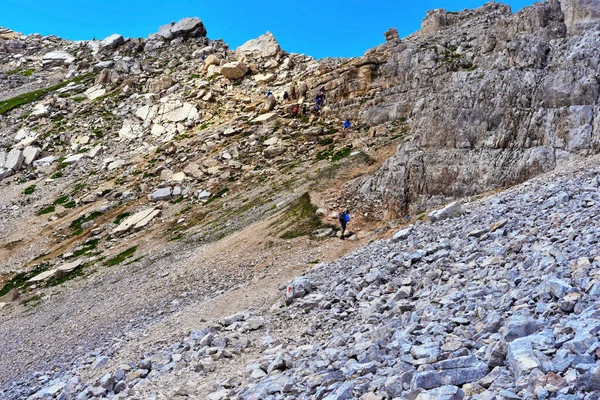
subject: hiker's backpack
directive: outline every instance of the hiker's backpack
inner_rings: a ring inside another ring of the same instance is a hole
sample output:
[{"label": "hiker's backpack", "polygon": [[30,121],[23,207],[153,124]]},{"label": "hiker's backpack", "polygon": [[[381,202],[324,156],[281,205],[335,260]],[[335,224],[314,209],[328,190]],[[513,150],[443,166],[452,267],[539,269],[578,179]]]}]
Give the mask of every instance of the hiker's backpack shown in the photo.
[{"label": "hiker's backpack", "polygon": [[349,222],[350,220],[350,215],[346,213],[339,213],[338,218],[338,219],[340,223],[345,222]]}]

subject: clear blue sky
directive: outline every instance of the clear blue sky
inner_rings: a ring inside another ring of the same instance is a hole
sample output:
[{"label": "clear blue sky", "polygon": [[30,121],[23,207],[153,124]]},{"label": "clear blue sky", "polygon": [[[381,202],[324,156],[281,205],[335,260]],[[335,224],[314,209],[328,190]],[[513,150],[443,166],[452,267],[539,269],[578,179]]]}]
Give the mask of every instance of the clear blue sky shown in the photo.
[{"label": "clear blue sky", "polygon": [[[158,30],[158,26],[189,16],[196,16],[203,20],[211,39],[222,38],[233,48],[268,31],[273,33],[285,51],[303,53],[319,58],[330,56],[361,56],[366,50],[384,42],[383,31],[395,26],[403,37],[419,29],[421,21],[429,9],[440,8],[455,11],[482,6],[487,0],[455,0],[451,1],[413,0],[300,0],[293,1],[239,0],[206,1],[196,0],[102,0],[0,0],[0,25],[27,34],[33,33],[50,34],[73,40],[103,38],[113,33],[119,33],[126,37],[145,37]],[[533,0],[506,0],[514,12],[533,3]]]}]

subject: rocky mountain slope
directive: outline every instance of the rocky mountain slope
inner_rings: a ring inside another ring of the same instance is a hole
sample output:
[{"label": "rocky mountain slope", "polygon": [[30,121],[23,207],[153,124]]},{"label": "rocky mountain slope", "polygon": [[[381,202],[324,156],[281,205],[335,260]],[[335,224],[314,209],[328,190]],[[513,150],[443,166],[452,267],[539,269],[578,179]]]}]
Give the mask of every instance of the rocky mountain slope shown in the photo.
[{"label": "rocky mountain slope", "polygon": [[[233,50],[220,40],[210,40],[202,21],[192,17],[164,26],[146,39],[126,39],[116,34],[102,40],[75,42],[0,29],[0,258],[0,395],[7,398],[365,398],[593,398],[598,388],[598,332],[594,299],[597,294],[594,213],[598,186],[596,157],[598,146],[600,4],[595,0],[548,0],[514,13],[498,2],[456,14],[433,9],[424,20],[422,30],[401,40],[394,28],[385,33],[386,42],[356,59],[315,59],[283,51],[270,32]],[[461,208],[457,203],[428,217],[423,211],[435,205],[518,183],[563,165],[566,169]],[[351,240],[337,240],[336,212],[349,206],[353,213]],[[403,215],[416,223],[388,239]],[[323,92],[326,104],[317,112],[311,112],[316,94]],[[310,269],[305,276],[286,287],[285,282]],[[335,262],[336,257],[376,241]],[[352,120],[352,129],[341,128],[345,119]]]}]

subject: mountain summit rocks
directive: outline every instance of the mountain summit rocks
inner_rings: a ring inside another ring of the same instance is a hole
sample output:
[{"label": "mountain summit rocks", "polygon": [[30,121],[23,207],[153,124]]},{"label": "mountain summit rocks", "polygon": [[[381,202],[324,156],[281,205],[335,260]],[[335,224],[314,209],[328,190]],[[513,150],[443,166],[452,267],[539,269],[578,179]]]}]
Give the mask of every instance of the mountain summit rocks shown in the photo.
[{"label": "mountain summit rocks", "polygon": [[264,59],[277,57],[281,51],[280,45],[275,38],[270,32],[267,32],[255,39],[250,40],[238,47],[235,51],[238,56],[252,59],[256,58],[260,58]]}]

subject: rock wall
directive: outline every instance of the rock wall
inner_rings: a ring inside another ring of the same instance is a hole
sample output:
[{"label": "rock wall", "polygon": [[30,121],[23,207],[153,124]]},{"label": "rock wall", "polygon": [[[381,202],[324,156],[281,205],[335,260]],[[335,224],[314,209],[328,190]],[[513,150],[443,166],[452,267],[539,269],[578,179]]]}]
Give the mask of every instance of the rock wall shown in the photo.
[{"label": "rock wall", "polygon": [[[551,0],[526,8],[512,15],[509,7],[496,3],[489,3],[478,9],[456,14],[438,10],[428,13],[421,31],[397,43],[388,42],[369,51],[333,80],[333,73],[323,75],[322,82],[338,101],[335,111],[357,119],[368,127],[387,123],[409,132],[395,155],[374,175],[355,183],[353,191],[370,202],[381,201],[396,213],[417,212],[436,203],[520,182],[542,172],[551,170],[563,159],[596,153],[600,147],[599,96],[600,92],[599,63],[600,36],[596,30],[588,29],[576,35],[568,36],[574,25],[566,25],[559,0]],[[565,2],[572,8],[580,2]]]},{"label": "rock wall", "polygon": [[588,30],[593,29],[598,30],[600,27],[600,0],[561,0],[561,5],[564,15],[565,24],[566,24],[570,35],[577,35]]}]

